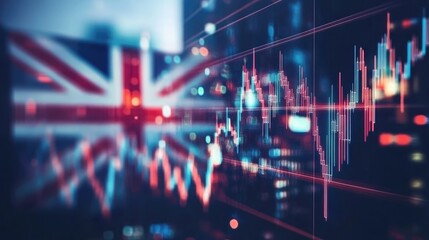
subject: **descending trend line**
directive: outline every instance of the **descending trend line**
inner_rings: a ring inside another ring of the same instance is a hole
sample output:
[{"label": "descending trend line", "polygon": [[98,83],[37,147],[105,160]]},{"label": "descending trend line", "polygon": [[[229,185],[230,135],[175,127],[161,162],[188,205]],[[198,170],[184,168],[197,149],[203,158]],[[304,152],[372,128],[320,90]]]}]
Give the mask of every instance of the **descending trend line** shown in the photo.
[{"label": "descending trend line", "polygon": [[[335,168],[340,171],[343,164],[349,163],[349,146],[352,139],[352,114],[358,109],[363,111],[363,140],[366,141],[370,132],[374,132],[376,120],[376,90],[391,83],[399,86],[400,104],[400,111],[404,112],[404,97],[406,93],[406,85],[412,74],[412,66],[426,55],[426,49],[429,44],[427,40],[428,29],[427,24],[427,18],[423,16],[421,22],[421,44],[419,48],[417,37],[413,37],[407,42],[406,49],[407,57],[403,63],[397,55],[391,39],[390,31],[392,26],[389,12],[387,16],[386,32],[377,45],[377,53],[373,57],[373,67],[371,71],[367,62],[364,48],[354,48],[354,71],[351,89],[347,93],[343,87],[343,78],[340,72],[338,76],[337,92],[334,96],[334,86],[331,85],[327,108],[327,121],[326,135],[323,137],[319,126],[318,105],[316,98],[309,90],[308,81],[304,74],[303,68],[299,67],[298,84],[294,89],[283,68],[283,57],[280,51],[279,56],[279,69],[277,75],[267,83],[268,87],[263,87],[256,71],[255,60],[255,49],[253,49],[253,61],[251,73],[244,62],[242,73],[242,85],[236,89],[239,101],[236,113],[236,127],[237,131],[232,128],[227,108],[226,125],[217,124],[216,138],[219,131],[230,132],[234,135],[234,142],[237,148],[242,141],[240,130],[243,108],[251,109],[260,104],[262,136],[268,138],[271,125],[271,118],[276,116],[280,104],[284,105],[286,115],[304,114],[311,119],[313,140],[316,152],[319,158],[323,180],[324,218],[328,218],[328,185],[331,183]],[[268,89],[268,94],[264,89]]]},{"label": "descending trend line", "polygon": [[387,10],[400,4],[396,2],[391,2],[374,7],[333,21],[327,23],[304,31],[293,35],[282,38],[272,42],[263,44],[258,46],[251,49],[245,50],[239,53],[221,58],[211,62],[199,69],[204,71],[204,68],[218,65],[223,64],[237,60],[241,59],[252,53],[253,51],[258,52],[278,46],[290,42],[301,39],[305,37],[337,27],[367,17],[374,15]]},{"label": "descending trend line", "polygon": [[[274,2],[253,12],[234,21],[225,25],[218,29],[213,33],[209,34],[204,35],[206,36],[200,37],[203,39],[207,38],[207,37],[219,32],[235,24],[264,10],[271,7],[276,4],[281,2],[283,0],[278,0]],[[192,40],[196,38],[199,34],[195,35],[197,36],[192,37],[188,44],[184,47],[187,49],[189,49],[192,45]],[[243,9],[248,6],[250,6],[249,4],[244,6]],[[252,2],[251,2],[252,4],[254,3]]]},{"label": "descending trend line", "polygon": [[[350,183],[342,181],[337,180],[332,180],[329,182],[330,186],[339,189],[359,193],[363,193],[374,196],[379,197],[383,197],[400,201],[405,202],[413,202],[418,201],[423,202],[427,200],[417,197],[403,195],[396,193],[385,191],[373,188]],[[295,178],[305,181],[311,182],[313,181],[318,184],[324,184],[324,179],[321,177],[314,177],[307,173],[298,172],[281,169],[265,165],[256,164],[259,169],[264,170],[286,175],[292,176]],[[242,165],[241,161],[234,159],[224,158],[224,163],[234,166],[238,166]]]},{"label": "descending trend line", "polygon": [[[260,1],[261,0],[254,0],[244,5],[238,9],[219,20],[214,23],[215,25],[216,26],[226,20],[236,15],[242,11],[248,8],[256,3]],[[191,37],[187,40],[185,42],[187,45],[192,43],[196,39],[203,34],[204,34],[205,31],[203,30]],[[209,36],[207,35],[202,38]]]},{"label": "descending trend line", "polygon": [[217,196],[217,200],[224,203],[232,206],[236,208],[258,217],[269,222],[288,230],[300,235],[309,239],[315,239],[317,240],[322,239],[309,233],[295,226],[293,226],[282,221],[278,219],[261,212],[254,209],[243,204],[228,197],[224,195],[219,195],[221,196]]},{"label": "descending trend line", "polygon": [[204,9],[203,6],[204,5],[200,5],[197,9],[188,16],[186,17],[184,21],[186,25],[186,23],[187,23],[200,12]]}]

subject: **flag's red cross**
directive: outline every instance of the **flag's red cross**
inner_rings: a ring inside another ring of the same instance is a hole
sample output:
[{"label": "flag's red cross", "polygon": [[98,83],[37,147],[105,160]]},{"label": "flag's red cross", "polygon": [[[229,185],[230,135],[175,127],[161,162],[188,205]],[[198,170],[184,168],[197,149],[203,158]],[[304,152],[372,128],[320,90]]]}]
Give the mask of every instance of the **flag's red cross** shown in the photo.
[{"label": "flag's red cross", "polygon": [[[17,122],[24,121],[34,121],[41,120],[51,122],[94,122],[99,123],[106,122],[119,121],[123,123],[141,122],[150,123],[154,123],[157,117],[162,116],[162,107],[145,107],[141,90],[142,88],[141,70],[143,70],[139,51],[135,49],[122,49],[122,70],[123,88],[116,91],[122,91],[122,105],[118,107],[112,106],[90,106],[68,105],[60,105],[53,102],[52,104],[43,104],[32,102],[27,103],[15,104],[15,119]],[[91,81],[84,75],[72,68],[59,57],[45,49],[30,37],[24,34],[18,33],[10,33],[10,39],[17,44],[28,54],[47,66],[58,74],[66,77],[74,86],[83,91],[92,94],[103,94],[103,89]],[[158,93],[158,97],[165,97],[179,90],[188,82],[196,76],[201,73],[202,69],[210,65],[210,62],[204,62],[194,67],[177,79],[170,85],[162,89]],[[62,87],[48,78],[45,79],[35,68],[14,56],[11,56],[11,60],[22,70],[37,78],[41,82],[50,86],[57,91],[63,91]],[[205,118],[204,114],[193,108],[193,120],[199,121],[200,116]],[[177,113],[184,112],[186,109],[172,109]],[[156,99],[146,99],[150,101],[156,101]],[[165,120],[175,120],[171,118]]]},{"label": "flag's red cross", "polygon": [[[15,104],[15,123],[46,121],[50,123],[62,123],[66,122],[81,123],[106,123],[116,121],[123,124],[125,133],[135,135],[138,147],[143,145],[141,136],[144,124],[157,123],[156,119],[162,116],[162,107],[145,107],[141,91],[143,82],[141,78],[143,69],[139,51],[134,49],[122,49],[122,88],[116,91],[122,91],[122,104],[118,106],[107,106],[61,105],[54,102],[50,104],[43,104],[32,102]],[[76,87],[84,92],[92,94],[104,94],[103,89],[78,71],[71,67],[59,57],[45,49],[30,37],[19,33],[10,33],[10,39],[28,54],[47,66],[58,74],[64,76]],[[23,204],[35,204],[40,196],[48,197],[64,188],[64,183],[76,177],[76,169],[66,168],[58,161],[54,161],[54,167],[59,180],[47,184],[36,193],[32,194],[24,200]],[[170,95],[183,86],[201,72],[210,63],[204,62],[195,67],[168,86],[159,91],[158,96],[162,97]],[[31,65],[11,54],[11,61],[22,70],[37,78],[39,82],[49,85],[58,92],[66,91],[59,84],[44,76]],[[92,178],[90,180],[92,186],[102,202],[104,191],[93,173],[94,163],[91,157],[85,157],[82,166]],[[88,156],[97,156],[101,152],[112,147],[112,141],[102,137],[91,146],[91,152]],[[180,155],[187,157],[188,150],[173,138],[166,136],[165,140],[174,151]],[[207,121],[207,114],[203,111],[192,109],[193,122],[198,121]],[[180,121],[185,109],[172,109],[177,117],[163,118],[163,122],[170,121]],[[156,99],[146,99],[150,101],[156,101]],[[105,208],[103,214],[108,214]]]}]

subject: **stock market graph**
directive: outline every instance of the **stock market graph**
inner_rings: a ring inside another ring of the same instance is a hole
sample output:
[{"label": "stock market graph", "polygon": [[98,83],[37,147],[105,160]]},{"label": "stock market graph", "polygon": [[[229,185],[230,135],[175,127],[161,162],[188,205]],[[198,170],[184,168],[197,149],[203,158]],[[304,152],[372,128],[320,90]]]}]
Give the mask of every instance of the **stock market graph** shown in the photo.
[{"label": "stock market graph", "polygon": [[414,239],[429,239],[428,179],[429,109],[429,59],[428,1],[253,0],[249,1],[212,0],[142,1],[39,1],[18,0],[0,2],[2,101],[2,148],[4,165],[2,174],[5,200],[2,204],[2,233],[5,239]]}]

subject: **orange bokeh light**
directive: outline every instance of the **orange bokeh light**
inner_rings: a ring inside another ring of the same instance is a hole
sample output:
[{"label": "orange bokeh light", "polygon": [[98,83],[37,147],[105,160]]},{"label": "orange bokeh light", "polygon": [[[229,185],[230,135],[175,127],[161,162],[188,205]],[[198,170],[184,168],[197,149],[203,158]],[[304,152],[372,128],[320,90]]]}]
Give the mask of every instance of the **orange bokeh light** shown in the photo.
[{"label": "orange bokeh light", "polygon": [[200,54],[205,57],[208,56],[209,52],[207,48],[205,47],[201,47],[199,50]]},{"label": "orange bokeh light", "polygon": [[231,219],[229,223],[230,227],[233,229],[237,229],[239,224],[237,220],[235,219]]},{"label": "orange bokeh light", "polygon": [[140,102],[140,99],[137,97],[133,97],[131,101],[132,105],[135,106],[139,106]]}]

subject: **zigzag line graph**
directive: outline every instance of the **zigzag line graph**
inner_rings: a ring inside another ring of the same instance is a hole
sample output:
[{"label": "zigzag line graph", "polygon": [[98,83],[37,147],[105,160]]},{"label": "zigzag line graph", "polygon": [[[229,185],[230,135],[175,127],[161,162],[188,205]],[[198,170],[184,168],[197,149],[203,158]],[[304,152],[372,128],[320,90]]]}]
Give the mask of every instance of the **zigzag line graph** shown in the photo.
[{"label": "zigzag line graph", "polygon": [[[45,146],[49,151],[49,161],[36,181],[24,182],[18,189],[16,197],[22,202],[31,202],[32,195],[36,193],[41,194],[47,201],[58,198],[58,192],[60,196],[69,206],[72,206],[76,197],[78,187],[87,180],[99,204],[101,213],[106,217],[110,216],[115,192],[116,176],[125,170],[124,165],[126,160],[136,166],[143,179],[148,179],[151,190],[163,189],[165,195],[169,196],[177,189],[181,205],[186,204],[193,182],[196,195],[204,207],[208,207],[211,194],[211,188],[214,168],[217,164],[215,158],[209,157],[204,167],[200,166],[192,153],[186,153],[174,147],[175,144],[167,145],[172,139],[160,140],[157,148],[151,157],[145,149],[139,149],[134,146],[125,138],[119,135],[115,140],[103,138],[93,142],[86,140],[79,141],[73,148],[60,154],[56,149],[51,137],[47,137]],[[178,155],[187,154],[181,157],[187,161],[173,164],[167,153],[167,149]],[[107,165],[107,176],[104,184],[96,175],[97,171]],[[161,189],[160,177],[158,171],[162,169],[164,185]],[[210,156],[214,150],[209,149]],[[201,174],[203,168],[205,173]],[[144,176],[147,172],[149,176]]]}]

